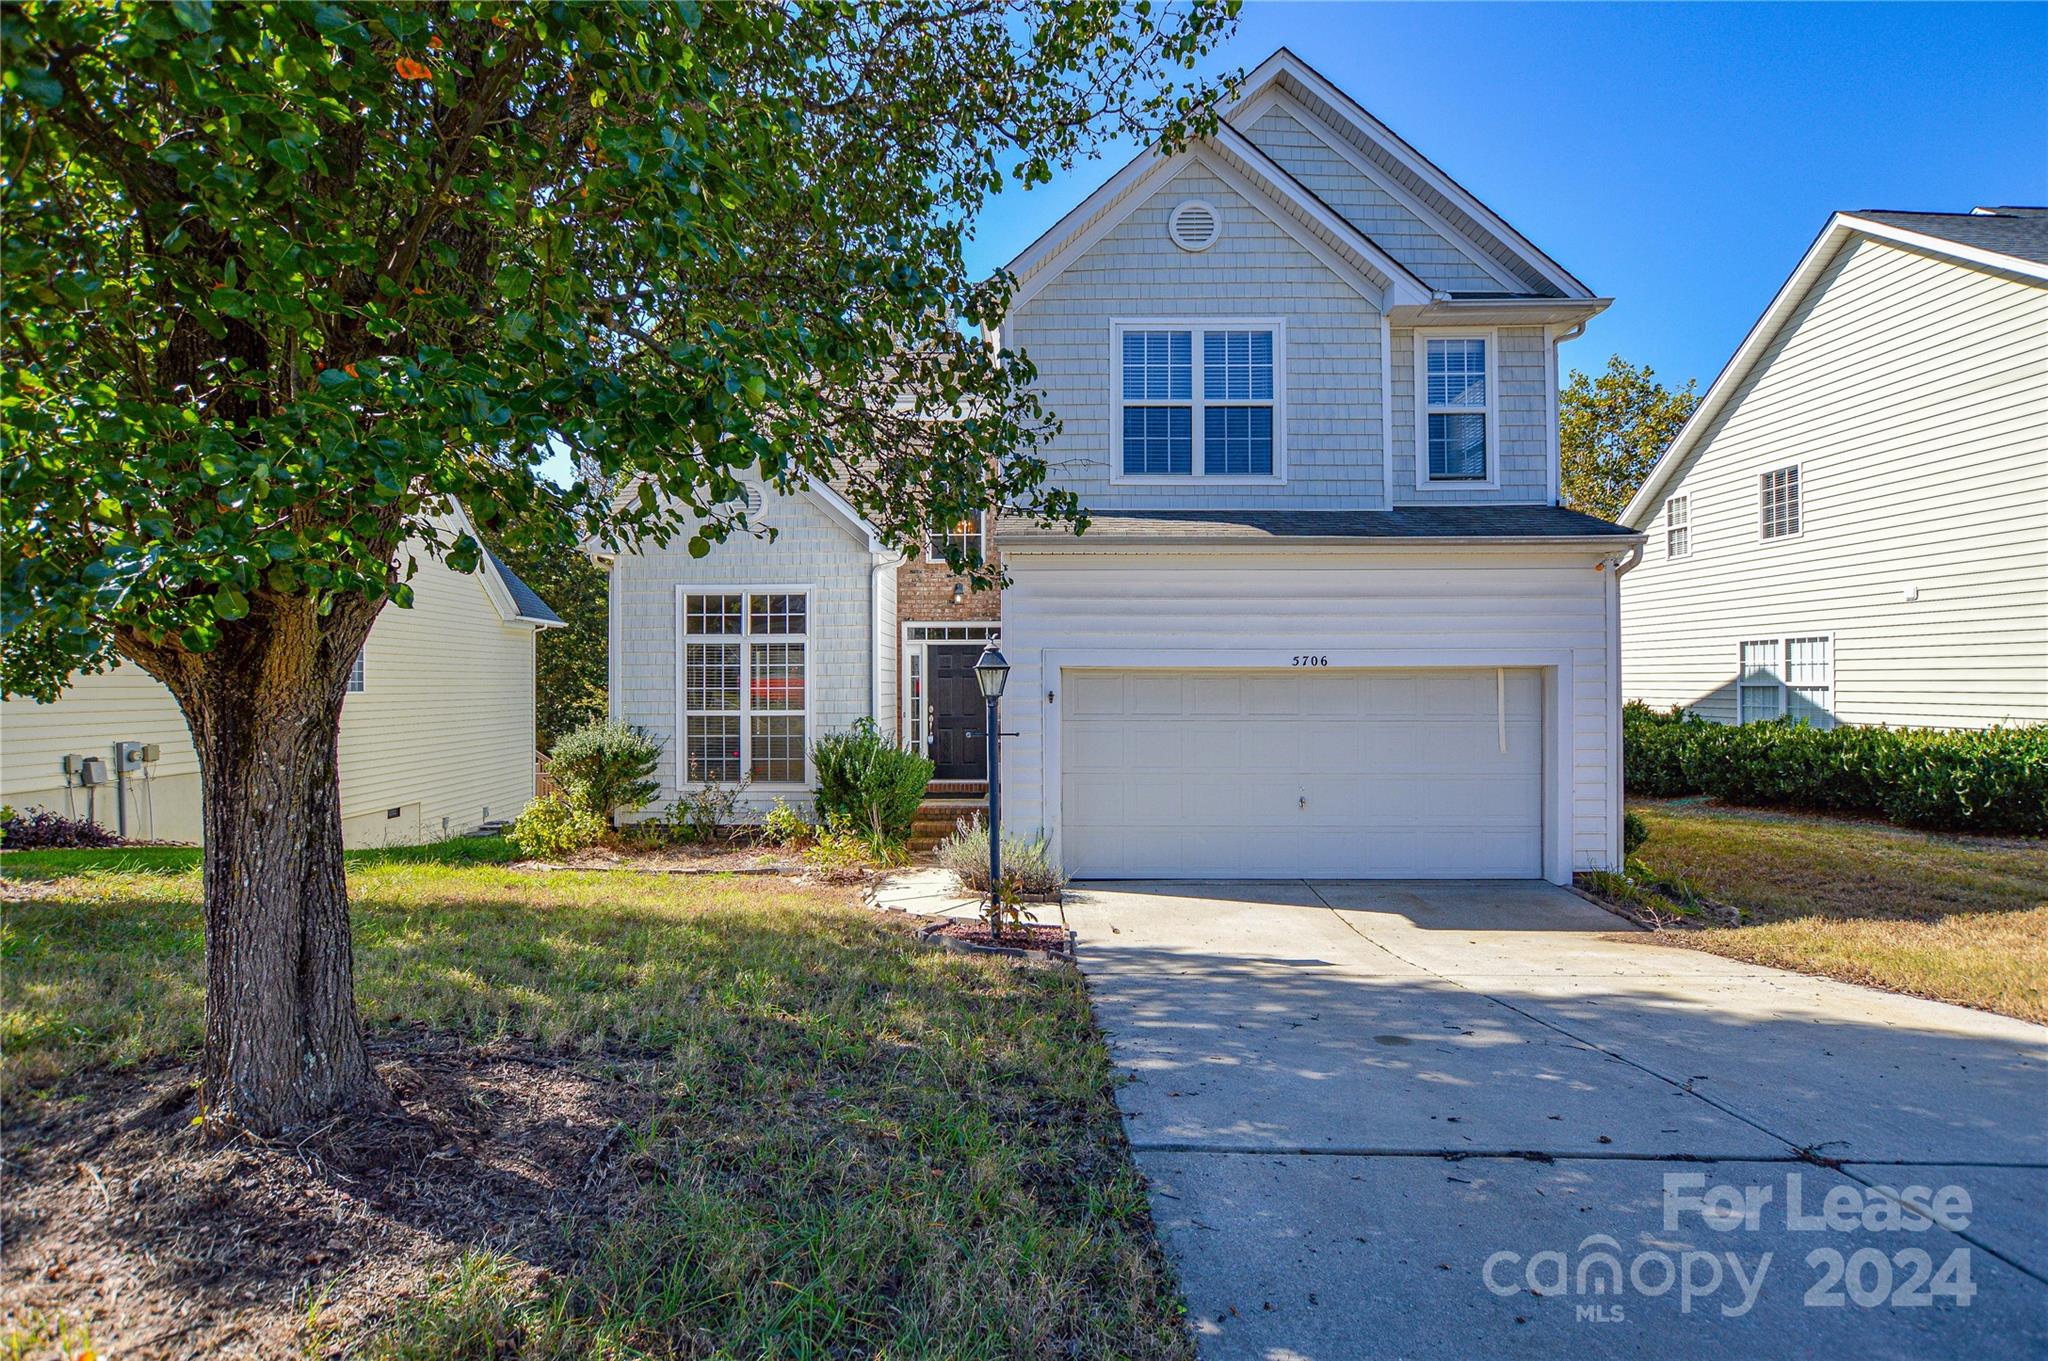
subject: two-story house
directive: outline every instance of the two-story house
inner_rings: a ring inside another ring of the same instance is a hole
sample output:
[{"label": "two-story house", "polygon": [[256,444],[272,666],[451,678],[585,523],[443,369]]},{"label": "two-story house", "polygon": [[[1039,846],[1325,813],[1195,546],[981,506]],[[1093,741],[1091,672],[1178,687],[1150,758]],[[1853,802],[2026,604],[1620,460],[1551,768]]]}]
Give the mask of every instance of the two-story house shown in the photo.
[{"label": "two-story house", "polygon": [[984,642],[998,636],[1013,669],[1003,711],[1004,823],[1044,831],[1076,877],[1523,877],[1555,880],[1619,860],[1618,583],[1643,536],[1558,505],[1557,349],[1607,303],[1303,61],[1283,49],[1249,75],[1211,138],[1131,162],[1010,265],[1019,287],[999,341],[1030,356],[1062,431],[1045,456],[1093,517],[1084,536],[1001,522],[959,527],[999,553],[1010,582],[1000,595],[968,592],[924,551],[905,561],[824,485],[791,497],[755,489],[776,540],[732,540],[702,560],[656,550],[612,561],[612,711],[667,738],[666,784],[747,779],[757,801],[809,791],[808,743],[863,716],[930,752],[955,790],[980,788],[982,704],[970,670]]},{"label": "two-story house", "polygon": [[1728,723],[1778,719],[1959,728],[2048,721],[2048,208],[1997,207],[1962,213],[1851,211],[1833,215],[1625,510],[1623,521],[1652,535],[1644,564],[1626,580],[1625,694]]}]

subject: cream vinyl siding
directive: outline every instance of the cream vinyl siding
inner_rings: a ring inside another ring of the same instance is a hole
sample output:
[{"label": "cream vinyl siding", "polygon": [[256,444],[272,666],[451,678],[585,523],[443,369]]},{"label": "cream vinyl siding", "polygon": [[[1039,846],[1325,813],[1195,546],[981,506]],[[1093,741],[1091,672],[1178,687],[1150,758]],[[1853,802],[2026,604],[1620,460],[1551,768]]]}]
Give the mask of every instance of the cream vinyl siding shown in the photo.
[{"label": "cream vinyl siding", "polygon": [[[1057,484],[1074,489],[1092,509],[1238,507],[1358,509],[1383,507],[1380,313],[1274,221],[1198,164],[1168,178],[1155,193],[1013,314],[1002,331],[1005,344],[1028,355],[1038,368],[1040,395],[1063,426],[1043,452]],[[1255,487],[1207,484],[1195,475],[1170,483],[1111,483],[1110,468],[1122,449],[1111,403],[1111,320],[1171,319],[1183,323],[1248,318],[1273,318],[1284,323],[1281,399],[1285,409],[1284,484]],[[1222,231],[1214,245],[1198,253],[1183,251],[1166,234],[1170,211],[1190,198],[1206,201],[1216,208]]]},{"label": "cream vinyl siding", "polygon": [[[1835,716],[1839,722],[1964,727],[2048,720],[2048,288],[1859,236],[1824,271],[1682,473],[1648,511],[1659,519],[1670,496],[1688,496],[1690,555],[1674,561],[1654,549],[1624,580],[1623,693],[1661,708],[1679,704],[1721,721],[1734,721],[1738,647],[1742,640],[1833,635]],[[1796,462],[1801,468],[1801,533],[1766,542],[1759,536],[1758,475]]]},{"label": "cream vinyl siding", "polygon": [[1444,550],[1090,555],[1012,551],[1005,559],[1013,580],[1004,597],[1004,650],[1013,667],[1004,706],[1004,813],[1011,831],[1061,830],[1061,737],[1054,731],[1064,670],[1246,667],[1290,671],[1296,655],[1327,656],[1331,669],[1545,667],[1545,774],[1545,876],[1563,883],[1571,871],[1614,864],[1618,774],[1614,719],[1612,578],[1592,552],[1466,553]]},{"label": "cream vinyl siding", "polygon": [[[775,539],[737,534],[699,560],[688,556],[686,535],[616,558],[610,573],[612,718],[645,729],[664,745],[657,775],[663,789],[649,815],[671,804],[679,790],[678,671],[677,592],[714,593],[768,586],[799,589],[808,594],[806,647],[807,745],[874,712],[874,666],[883,635],[894,633],[893,593],[882,600],[887,616],[879,628],[869,613],[874,557],[853,528],[808,495],[785,496],[766,488],[759,524],[778,530]],[[748,796],[747,807],[771,807],[776,792]],[[884,697],[893,695],[893,667],[880,686]],[[792,803],[808,802],[800,791],[779,790]],[[893,725],[893,700],[884,708],[884,726]],[[893,592],[893,569],[881,574]]]},{"label": "cream vinyl siding", "polygon": [[[454,572],[437,560],[421,559],[412,609],[385,608],[371,634],[365,656],[366,689],[344,699],[339,747],[344,838],[351,847],[470,833],[486,820],[513,818],[532,796],[534,780],[534,628],[504,620],[477,577]],[[156,742],[163,751],[149,781],[131,780],[130,835],[197,842],[202,831],[198,762],[182,715],[167,690],[132,665],[108,673],[79,677],[54,704],[9,698],[0,709],[0,803],[67,811],[60,759],[71,751],[108,759],[116,741]],[[97,796],[99,821],[117,826],[111,782]],[[84,791],[73,790],[68,808],[80,817],[87,811]]]}]

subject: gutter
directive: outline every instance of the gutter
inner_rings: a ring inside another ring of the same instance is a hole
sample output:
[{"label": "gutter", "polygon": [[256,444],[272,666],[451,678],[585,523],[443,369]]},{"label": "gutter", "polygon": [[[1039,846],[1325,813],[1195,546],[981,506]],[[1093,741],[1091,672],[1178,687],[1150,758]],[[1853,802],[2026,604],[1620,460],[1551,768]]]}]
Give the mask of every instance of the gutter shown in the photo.
[{"label": "gutter", "polygon": [[1352,536],[1227,537],[1180,534],[1093,540],[1068,536],[1064,541],[1048,538],[1035,543],[1012,536],[1005,542],[1005,552],[1050,556],[1073,555],[1142,554],[1164,549],[1197,549],[1224,552],[1266,552],[1311,548],[1329,551],[1428,550],[1450,547],[1479,550],[1549,548],[1582,552],[1618,545],[1632,546],[1634,558],[1639,561],[1648,535],[1640,532],[1581,536],[1537,535],[1505,536],[1450,536],[1363,538]]},{"label": "gutter", "polygon": [[1605,588],[1611,597],[1610,625],[1606,658],[1610,693],[1610,705],[1606,723],[1608,747],[1612,757],[1612,796],[1610,802],[1610,867],[1619,869],[1625,866],[1623,823],[1626,815],[1623,759],[1621,651],[1620,579],[1641,562],[1644,555],[1644,544],[1639,538],[1625,554],[1617,554],[1602,560],[1598,569],[1607,572],[1610,579]]}]

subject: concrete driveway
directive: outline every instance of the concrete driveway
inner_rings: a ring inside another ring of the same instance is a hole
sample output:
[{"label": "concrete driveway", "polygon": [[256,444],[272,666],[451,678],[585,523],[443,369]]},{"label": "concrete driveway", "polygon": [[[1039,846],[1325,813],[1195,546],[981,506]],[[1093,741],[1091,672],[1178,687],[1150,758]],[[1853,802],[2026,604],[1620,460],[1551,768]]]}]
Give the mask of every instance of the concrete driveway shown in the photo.
[{"label": "concrete driveway", "polygon": [[1080,885],[1067,905],[1095,1005],[1127,1082],[1118,1096],[1164,1239],[1180,1273],[1204,1358],[1333,1361],[1345,1358],[1495,1357],[1987,1358],[2048,1356],[2048,1028],[1663,946],[1576,896],[1546,884],[1285,882]]}]

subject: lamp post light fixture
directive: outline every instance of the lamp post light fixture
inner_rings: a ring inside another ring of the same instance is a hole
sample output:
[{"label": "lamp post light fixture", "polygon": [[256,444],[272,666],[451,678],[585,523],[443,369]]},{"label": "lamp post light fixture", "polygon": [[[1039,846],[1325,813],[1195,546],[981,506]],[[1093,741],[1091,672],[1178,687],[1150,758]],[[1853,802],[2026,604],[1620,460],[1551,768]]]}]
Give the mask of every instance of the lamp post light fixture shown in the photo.
[{"label": "lamp post light fixture", "polygon": [[1010,666],[994,643],[990,641],[974,666],[977,683],[986,702],[987,779],[989,854],[989,890],[991,907],[997,903],[1001,881],[999,746],[1000,733],[999,702],[1007,682]]}]

